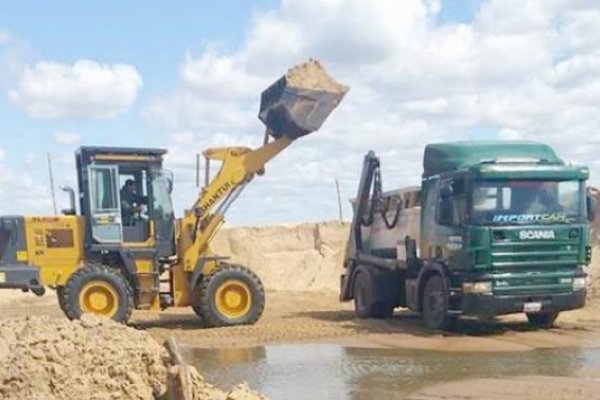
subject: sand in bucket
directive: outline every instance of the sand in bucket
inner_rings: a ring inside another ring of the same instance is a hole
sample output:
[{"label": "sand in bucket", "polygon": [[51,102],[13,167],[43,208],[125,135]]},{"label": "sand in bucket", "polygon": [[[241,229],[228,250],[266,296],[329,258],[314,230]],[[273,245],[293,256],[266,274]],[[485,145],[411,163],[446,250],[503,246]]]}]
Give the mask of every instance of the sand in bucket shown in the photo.
[{"label": "sand in bucket", "polygon": [[319,61],[311,59],[309,61],[298,65],[292,68],[281,78],[273,84],[262,93],[259,117],[267,127],[271,135],[276,138],[284,136],[294,139],[318,130],[331,113],[341,101],[350,88],[337,82],[330,76]]}]

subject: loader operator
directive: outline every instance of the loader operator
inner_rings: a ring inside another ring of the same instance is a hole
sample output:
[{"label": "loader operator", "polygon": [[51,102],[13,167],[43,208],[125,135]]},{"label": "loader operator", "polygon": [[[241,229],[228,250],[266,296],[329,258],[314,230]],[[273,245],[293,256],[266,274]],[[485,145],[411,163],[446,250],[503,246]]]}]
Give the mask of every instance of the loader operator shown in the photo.
[{"label": "loader operator", "polygon": [[128,179],[123,186],[120,191],[122,221],[124,226],[130,226],[134,224],[134,216],[139,213],[142,205],[147,203],[147,198],[143,196],[139,196],[137,193],[137,188],[134,180]]}]

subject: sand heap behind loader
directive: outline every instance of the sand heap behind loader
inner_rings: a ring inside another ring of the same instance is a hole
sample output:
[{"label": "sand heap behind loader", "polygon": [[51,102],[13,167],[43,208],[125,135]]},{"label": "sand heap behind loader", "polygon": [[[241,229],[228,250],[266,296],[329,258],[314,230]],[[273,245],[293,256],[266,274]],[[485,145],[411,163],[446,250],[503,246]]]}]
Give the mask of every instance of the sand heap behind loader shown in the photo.
[{"label": "sand heap behind loader", "polygon": [[[42,295],[48,287],[56,290],[61,308],[69,318],[76,319],[86,312],[126,322],[134,309],[160,310],[165,308],[191,306],[208,327],[256,323],[264,309],[265,295],[261,280],[246,267],[229,263],[226,256],[213,254],[210,247],[211,240],[223,222],[226,211],[252,179],[263,172],[266,164],[299,137],[316,131],[343,98],[348,88],[334,81],[317,61],[311,60],[294,68],[262,93],[259,117],[268,128],[263,145],[256,149],[241,147],[210,148],[203,152],[207,162],[206,183],[189,211],[181,218],[175,218],[171,200],[173,175],[163,168],[164,149],[102,147],[81,147],[76,153],[78,192],[68,187],[72,205],[59,216],[0,216],[0,288],[16,288]],[[210,161],[220,162],[220,170],[209,180]]]}]

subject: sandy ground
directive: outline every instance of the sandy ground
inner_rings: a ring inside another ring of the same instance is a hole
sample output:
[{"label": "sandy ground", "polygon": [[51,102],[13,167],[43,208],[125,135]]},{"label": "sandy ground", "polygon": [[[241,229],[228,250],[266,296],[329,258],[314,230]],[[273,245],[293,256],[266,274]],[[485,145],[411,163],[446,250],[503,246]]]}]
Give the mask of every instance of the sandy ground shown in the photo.
[{"label": "sandy ground", "polygon": [[[399,309],[393,318],[388,320],[359,320],[354,317],[351,303],[339,303],[335,292],[268,292],[266,309],[262,319],[254,326],[208,329],[203,329],[201,322],[190,309],[170,310],[159,314],[147,312],[135,312],[131,322],[133,326],[146,330],[160,342],[172,335],[184,345],[208,348],[219,347],[243,347],[270,344],[309,342],[337,343],[357,347],[385,347],[453,351],[521,351],[539,348],[577,347],[600,347],[600,306],[593,305],[581,310],[563,313],[559,319],[556,328],[548,330],[531,330],[523,316],[514,316],[488,321],[460,320],[453,332],[443,333],[426,331],[417,315]],[[0,300],[0,319],[28,315],[45,315],[58,318],[65,318],[57,305],[52,290],[43,297],[17,292],[2,292]]]},{"label": "sandy ground", "polygon": [[507,399],[518,400],[533,399],[556,400],[585,400],[598,398],[600,391],[600,380],[593,377],[583,377],[579,378],[563,377],[529,376],[501,379],[474,379],[435,385],[419,391],[409,396],[406,400],[447,400],[451,399],[470,400],[502,400]]},{"label": "sandy ground", "polygon": [[[255,326],[209,329],[203,329],[201,322],[189,309],[172,310],[158,314],[143,312],[134,313],[132,326],[148,331],[159,343],[171,335],[185,345],[207,348],[238,347],[272,344],[308,342],[334,343],[360,347],[405,348],[429,350],[485,352],[494,351],[524,351],[539,348],[580,347],[600,347],[600,305],[591,305],[582,310],[565,313],[558,320],[557,327],[549,330],[532,330],[521,315],[488,321],[463,320],[459,323],[454,332],[442,334],[425,330],[417,315],[400,310],[390,320],[359,320],[354,317],[351,303],[339,304],[336,292],[269,292],[264,316]],[[467,399],[494,400],[509,398],[517,400],[534,399],[594,399],[600,391],[600,371],[591,371],[584,377],[522,377],[495,379],[474,379],[429,386],[408,397],[415,400]],[[45,315],[51,318],[64,318],[51,291],[41,299],[27,293],[0,291],[0,319],[29,315]]]}]

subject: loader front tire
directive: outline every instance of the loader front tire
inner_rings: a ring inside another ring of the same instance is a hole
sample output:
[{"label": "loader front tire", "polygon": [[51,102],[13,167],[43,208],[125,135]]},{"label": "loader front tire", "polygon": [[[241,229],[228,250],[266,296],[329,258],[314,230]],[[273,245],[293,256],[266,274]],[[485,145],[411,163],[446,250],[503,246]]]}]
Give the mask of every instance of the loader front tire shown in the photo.
[{"label": "loader front tire", "polygon": [[65,299],[64,292],[64,286],[58,286],[60,287],[56,287],[56,292],[59,305],[59,306],[64,313],[66,314],[66,308],[64,302],[64,297]]},{"label": "loader front tire", "polygon": [[203,277],[193,290],[193,309],[203,321],[207,327],[216,327],[254,324],[259,320],[264,310],[265,302],[265,292],[262,283],[256,274],[247,268],[239,265],[223,263],[215,271],[208,275]]},{"label": "loader front tire", "polygon": [[57,292],[60,297],[59,303],[69,320],[78,319],[85,313],[93,314],[120,322],[126,323],[131,315],[133,308],[133,296],[131,287],[118,271],[101,264],[96,264],[87,266],[72,274],[63,288]]}]

